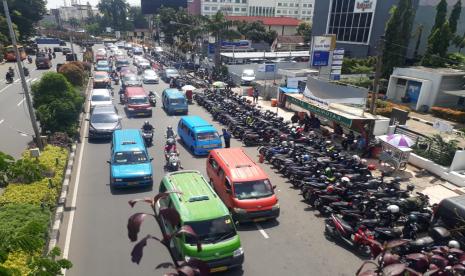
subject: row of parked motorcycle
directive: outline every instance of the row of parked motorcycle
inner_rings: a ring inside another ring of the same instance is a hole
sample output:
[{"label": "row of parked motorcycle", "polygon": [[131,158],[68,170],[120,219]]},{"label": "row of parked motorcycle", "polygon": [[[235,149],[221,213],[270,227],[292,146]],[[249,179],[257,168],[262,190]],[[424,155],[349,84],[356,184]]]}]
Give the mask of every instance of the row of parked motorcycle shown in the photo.
[{"label": "row of parked motorcycle", "polygon": [[433,213],[434,206],[430,206],[428,196],[421,193],[414,193],[414,185],[401,185],[403,180],[399,178],[388,179],[383,173],[376,178],[373,174],[375,167],[356,155],[350,155],[343,151],[341,146],[325,139],[312,131],[304,132],[304,127],[291,124],[271,111],[262,111],[260,107],[252,104],[243,97],[226,90],[220,91],[207,89],[202,93],[195,93],[194,98],[198,104],[210,112],[214,119],[226,126],[234,137],[242,141],[245,146],[258,146],[260,161],[267,162],[279,173],[286,177],[294,188],[300,190],[303,200],[316,211],[319,216],[325,217],[325,234],[327,238],[340,244],[365,258],[369,257],[378,258],[377,268],[356,272],[360,275],[383,275],[383,269],[398,268],[391,275],[465,275],[465,253],[460,248],[460,244],[451,238],[451,233],[434,220]]}]

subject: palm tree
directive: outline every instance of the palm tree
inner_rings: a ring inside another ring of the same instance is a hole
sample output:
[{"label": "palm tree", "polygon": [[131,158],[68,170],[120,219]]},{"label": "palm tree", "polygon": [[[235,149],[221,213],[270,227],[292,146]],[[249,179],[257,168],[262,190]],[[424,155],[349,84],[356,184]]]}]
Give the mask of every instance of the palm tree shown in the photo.
[{"label": "palm tree", "polygon": [[218,11],[216,14],[211,17],[205,17],[205,26],[207,30],[215,39],[215,54],[214,59],[215,67],[218,71],[221,66],[221,57],[220,53],[221,47],[220,47],[222,39],[230,39],[239,38],[240,36],[239,32],[238,32],[229,28],[233,26],[233,22],[227,20],[222,12]]}]

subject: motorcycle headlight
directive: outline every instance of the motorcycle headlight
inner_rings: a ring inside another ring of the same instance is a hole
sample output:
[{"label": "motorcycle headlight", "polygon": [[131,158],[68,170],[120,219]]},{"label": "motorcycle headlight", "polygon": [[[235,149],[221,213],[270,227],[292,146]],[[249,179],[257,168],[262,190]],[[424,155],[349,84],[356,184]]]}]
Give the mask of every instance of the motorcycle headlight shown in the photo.
[{"label": "motorcycle headlight", "polygon": [[239,248],[233,252],[233,257],[239,257],[244,254],[243,248],[241,247]]}]

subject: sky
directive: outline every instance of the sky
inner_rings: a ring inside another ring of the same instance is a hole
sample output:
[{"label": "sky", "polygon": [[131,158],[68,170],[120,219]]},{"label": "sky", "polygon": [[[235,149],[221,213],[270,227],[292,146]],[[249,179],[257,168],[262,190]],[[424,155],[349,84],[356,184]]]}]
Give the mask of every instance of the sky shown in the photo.
[{"label": "sky", "polygon": [[[52,8],[56,8],[60,7],[64,5],[64,0],[46,0],[47,2],[47,7],[48,9]],[[76,0],[78,4],[86,4],[88,1],[92,6],[96,6],[100,1],[101,0]],[[136,5],[140,6],[140,0],[126,0],[131,6]],[[72,0],[66,0],[67,5],[69,6],[71,1]]]}]

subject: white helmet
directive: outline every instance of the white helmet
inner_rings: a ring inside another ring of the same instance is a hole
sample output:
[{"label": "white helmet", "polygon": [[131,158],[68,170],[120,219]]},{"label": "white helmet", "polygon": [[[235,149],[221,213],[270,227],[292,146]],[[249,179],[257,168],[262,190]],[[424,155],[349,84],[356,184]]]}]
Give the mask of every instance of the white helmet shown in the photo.
[{"label": "white helmet", "polygon": [[365,159],[361,159],[360,163],[363,165],[366,165],[367,164],[367,160]]},{"label": "white helmet", "polygon": [[288,145],[287,141],[282,141],[281,146],[283,147],[287,147]]},{"label": "white helmet", "polygon": [[388,211],[393,214],[398,213],[399,213],[400,209],[399,206],[395,205],[389,205],[387,208]]},{"label": "white helmet", "polygon": [[341,180],[341,182],[346,183],[350,182],[350,179],[347,177],[342,177]]},{"label": "white helmet", "polygon": [[360,163],[361,161],[360,157],[357,155],[353,155],[352,158],[353,161],[357,163]]},{"label": "white helmet", "polygon": [[454,240],[450,240],[448,244],[449,249],[450,248],[453,248],[460,249],[460,245],[458,241]]}]

